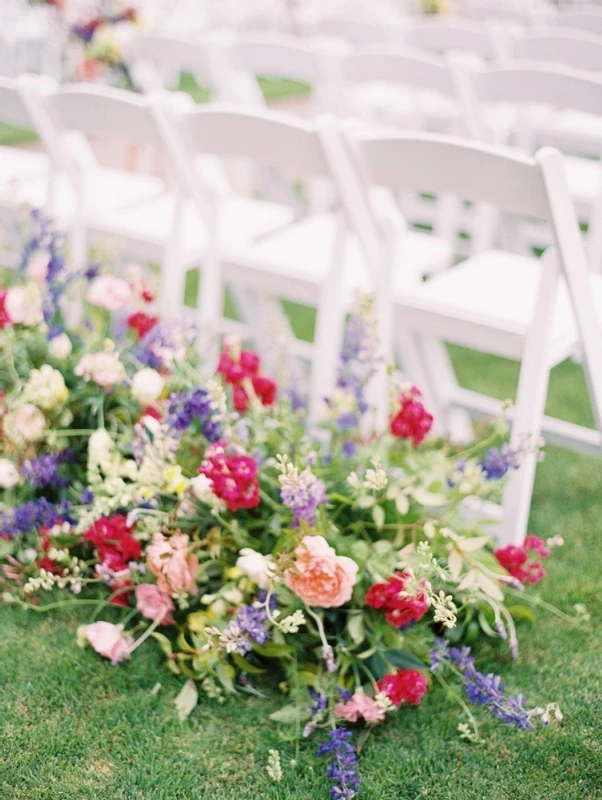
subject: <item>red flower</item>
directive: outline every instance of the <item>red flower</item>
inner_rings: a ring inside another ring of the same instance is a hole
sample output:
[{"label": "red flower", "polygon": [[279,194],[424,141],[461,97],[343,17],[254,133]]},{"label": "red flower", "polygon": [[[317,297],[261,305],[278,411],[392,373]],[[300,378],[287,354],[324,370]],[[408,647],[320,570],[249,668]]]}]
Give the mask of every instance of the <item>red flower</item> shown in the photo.
[{"label": "red flower", "polygon": [[1,329],[11,324],[11,320],[6,309],[6,291],[0,289],[0,329]]},{"label": "red flower", "polygon": [[213,493],[224,501],[230,510],[249,509],[256,507],[259,503],[258,465],[249,455],[230,455],[226,451],[224,442],[219,441],[208,448],[205,454],[205,458],[198,471],[211,480]]},{"label": "red flower", "polygon": [[43,569],[47,572],[56,575],[62,574],[63,570],[61,566],[57,562],[53,560],[48,557],[44,557],[38,560],[37,565],[41,569]]},{"label": "red flower", "polygon": [[409,390],[400,394],[400,408],[396,415],[390,419],[390,431],[396,438],[410,438],[414,447],[419,446],[432,427],[433,421],[433,416],[429,414],[420,400],[422,393],[414,386]]},{"label": "red flower", "polygon": [[220,355],[217,372],[224,376],[225,382],[233,386],[233,405],[238,412],[243,413],[247,411],[249,403],[249,393],[252,387],[253,392],[262,405],[269,406],[275,402],[277,391],[277,385],[273,380],[266,376],[259,374],[260,366],[260,358],[255,352],[242,350],[236,358],[231,349],[225,349]]},{"label": "red flower", "polygon": [[545,577],[546,573],[542,566],[541,561],[529,561],[529,553],[534,552],[542,558],[546,558],[550,555],[550,551],[539,537],[530,534],[525,540],[522,546],[509,545],[495,550],[494,554],[499,564],[511,575],[522,583],[535,584]]},{"label": "red flower", "polygon": [[395,673],[387,675],[376,683],[379,691],[384,692],[395,706],[399,706],[406,702],[418,706],[427,690],[427,681],[425,676],[417,670],[410,670],[398,669]]},{"label": "red flower", "polygon": [[159,321],[158,317],[149,315],[142,311],[138,311],[129,315],[126,320],[128,327],[135,331],[139,339],[143,338]]},{"label": "red flower", "polygon": [[141,556],[141,545],[131,534],[133,527],[128,524],[125,515],[115,515],[109,518],[102,517],[93,524],[84,534],[84,539],[92,543],[96,549],[102,564],[106,564],[112,571],[119,571],[127,568],[128,562],[138,560]]},{"label": "red flower", "polygon": [[141,419],[146,416],[152,417],[158,421],[163,421],[163,415],[160,410],[153,406],[145,406],[140,416],[140,420]]},{"label": "red flower", "polygon": [[387,621],[399,628],[403,628],[412,623],[417,622],[428,612],[428,601],[426,593],[420,589],[412,595],[406,595],[406,584],[411,577],[408,573],[395,573],[386,583],[378,583],[371,586],[365,596],[366,605],[373,608],[384,610]]}]

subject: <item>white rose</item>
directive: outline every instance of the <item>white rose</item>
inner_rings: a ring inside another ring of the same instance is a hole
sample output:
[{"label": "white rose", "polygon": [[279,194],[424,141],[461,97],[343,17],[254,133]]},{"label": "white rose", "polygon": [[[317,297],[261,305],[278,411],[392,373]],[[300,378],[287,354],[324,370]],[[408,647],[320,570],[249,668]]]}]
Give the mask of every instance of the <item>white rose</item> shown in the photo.
[{"label": "white rose", "polygon": [[30,377],[24,389],[24,395],[26,399],[34,403],[45,411],[64,404],[68,397],[68,391],[61,373],[49,365],[45,364],[39,369],[32,370]]},{"label": "white rose", "polygon": [[102,463],[112,452],[114,445],[113,441],[108,433],[105,429],[97,429],[90,437],[88,444],[88,458],[90,463],[97,464]]},{"label": "white rose", "polygon": [[63,333],[53,338],[49,344],[49,354],[53,357],[59,359],[63,359],[69,356],[72,351],[72,344],[67,334]]},{"label": "white rose", "polygon": [[7,431],[10,435],[15,434],[17,440],[34,441],[42,437],[46,425],[46,421],[43,413],[34,405],[30,403],[26,403],[14,412],[10,414],[7,423]]},{"label": "white rose", "polygon": [[154,417],[147,414],[140,418],[140,423],[147,432],[154,436],[158,434],[161,428],[161,422]]},{"label": "white rose", "polygon": [[264,556],[258,552],[250,548],[242,548],[235,566],[248,576],[259,588],[264,589],[268,588],[274,576],[273,569],[273,560],[271,556]]},{"label": "white rose", "polygon": [[156,370],[147,367],[140,370],[132,377],[132,393],[135,399],[143,405],[149,405],[156,401],[159,397],[164,388],[165,382],[161,375]]},{"label": "white rose", "polygon": [[10,489],[19,483],[20,479],[20,473],[14,464],[9,460],[4,458],[0,458],[0,488],[5,489]]},{"label": "white rose", "polygon": [[5,300],[5,308],[10,320],[13,324],[22,324],[28,326],[33,326],[42,323],[44,319],[42,308],[42,296],[38,284],[31,282],[26,284],[12,287],[7,290]]}]

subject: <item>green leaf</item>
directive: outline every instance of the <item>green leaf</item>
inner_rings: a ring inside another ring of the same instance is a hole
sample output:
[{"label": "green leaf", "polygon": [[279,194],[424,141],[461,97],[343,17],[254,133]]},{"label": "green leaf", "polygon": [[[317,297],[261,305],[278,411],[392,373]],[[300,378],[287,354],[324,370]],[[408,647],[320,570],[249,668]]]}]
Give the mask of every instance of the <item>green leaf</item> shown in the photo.
[{"label": "green leaf", "polygon": [[197,705],[198,701],[198,691],[193,680],[188,680],[184,685],[175,700],[176,707],[180,721],[185,721]]},{"label": "green leaf", "polygon": [[289,704],[281,708],[269,715],[269,718],[274,721],[284,724],[297,724],[306,720],[312,715],[306,706],[301,706],[293,704]]},{"label": "green leaf", "polygon": [[265,657],[272,658],[279,658],[283,656],[288,655],[294,652],[294,648],[290,645],[273,643],[274,642],[263,645],[253,644],[253,651]]},{"label": "green leaf", "polygon": [[229,664],[223,661],[219,661],[215,668],[215,672],[225,690],[229,693],[234,693],[235,691],[233,680],[235,673],[234,668]]},{"label": "green leaf", "polygon": [[384,656],[393,666],[404,669],[426,669],[426,664],[409,651],[397,649],[390,649],[384,652]]},{"label": "green leaf", "polygon": [[248,673],[253,674],[263,674],[266,670],[253,665],[247,660],[235,651],[232,655],[232,659],[235,665],[241,670]]},{"label": "green leaf", "polygon": [[359,644],[365,639],[365,631],[363,621],[363,617],[361,613],[349,616],[347,624],[347,629],[352,640],[355,644]]},{"label": "green leaf", "polygon": [[536,619],[536,616],[532,609],[527,606],[522,604],[518,604],[507,608],[514,621],[519,622],[526,621],[530,623],[535,623]]}]

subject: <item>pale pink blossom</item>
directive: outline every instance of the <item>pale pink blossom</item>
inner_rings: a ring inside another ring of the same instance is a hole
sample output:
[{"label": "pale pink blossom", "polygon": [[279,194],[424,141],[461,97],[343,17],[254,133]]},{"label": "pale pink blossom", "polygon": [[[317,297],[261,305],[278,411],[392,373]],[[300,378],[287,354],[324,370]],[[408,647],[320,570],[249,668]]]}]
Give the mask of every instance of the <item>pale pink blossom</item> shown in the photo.
[{"label": "pale pink blossom", "polygon": [[74,371],[77,376],[83,376],[85,380],[92,380],[105,388],[109,388],[124,381],[126,377],[125,369],[117,353],[103,351],[98,353],[87,353],[81,358]]},{"label": "pale pink blossom", "polygon": [[109,311],[116,311],[124,307],[130,301],[132,294],[132,289],[129,283],[125,279],[110,275],[101,275],[92,282],[88,290],[87,297],[87,301],[91,304],[105,309]]},{"label": "pale pink blossom", "polygon": [[172,613],[175,607],[170,594],[156,585],[150,584],[140,584],[135,588],[136,604],[138,609],[143,616],[163,625],[171,625],[175,623]]},{"label": "pale pink blossom", "polygon": [[358,566],[352,559],[337,555],[335,550],[329,546],[324,537],[317,535],[305,535],[295,551],[296,559],[294,566],[286,570],[284,574],[287,586],[309,606],[318,606],[323,608],[338,607],[351,600],[353,587],[357,579]]},{"label": "pale pink blossom", "polygon": [[374,699],[366,695],[362,692],[358,690],[348,702],[344,703],[337,703],[335,707],[335,714],[337,718],[342,719],[348,722],[356,722],[361,719],[370,724],[377,724],[383,721],[385,717],[385,712],[383,708],[376,703]]},{"label": "pale pink blossom", "polygon": [[101,655],[109,659],[113,666],[130,657],[129,650],[135,640],[132,637],[124,635],[122,626],[103,621],[90,624],[85,627],[85,632],[87,639],[94,650]]},{"label": "pale pink blossom", "polygon": [[5,298],[5,310],[12,324],[20,324],[28,326],[38,325],[44,321],[42,306],[42,297],[39,285],[33,282],[28,283],[11,287],[7,290]]},{"label": "pale pink blossom", "polygon": [[29,278],[34,281],[41,282],[45,280],[47,276],[50,258],[49,253],[45,251],[39,251],[31,255],[26,266],[26,271]]},{"label": "pale pink blossom", "polygon": [[167,537],[160,533],[155,533],[152,542],[147,548],[147,559],[149,567],[157,579],[157,585],[164,591],[171,593],[183,591],[190,593],[196,592],[196,578],[199,569],[198,558],[189,552],[190,541],[188,536],[180,533]]}]

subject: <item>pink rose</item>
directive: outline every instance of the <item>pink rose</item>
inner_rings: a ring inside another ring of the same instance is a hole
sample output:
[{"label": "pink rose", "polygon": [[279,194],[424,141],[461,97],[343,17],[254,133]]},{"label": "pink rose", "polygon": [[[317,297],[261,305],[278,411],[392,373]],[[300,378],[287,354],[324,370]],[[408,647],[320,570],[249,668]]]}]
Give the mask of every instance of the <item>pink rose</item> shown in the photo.
[{"label": "pink rose", "polygon": [[122,627],[108,622],[101,621],[85,626],[85,633],[90,644],[96,652],[110,660],[113,666],[130,657],[129,650],[135,640],[131,637],[124,635]]},{"label": "pink rose", "polygon": [[44,321],[42,305],[42,297],[40,289],[37,283],[30,282],[26,284],[10,287],[6,292],[4,303],[5,311],[8,316],[11,323],[32,326],[40,324]]},{"label": "pink rose", "polygon": [[335,707],[335,716],[348,722],[356,722],[363,718],[367,723],[376,724],[382,722],[385,717],[385,712],[383,708],[376,703],[374,699],[360,691],[355,693],[351,699],[345,703],[338,703]]},{"label": "pink rose", "polygon": [[163,625],[167,625],[176,624],[171,612],[175,607],[170,595],[158,586],[150,584],[141,584],[136,587],[135,592],[137,608],[143,616]]},{"label": "pink rose", "polygon": [[358,565],[350,558],[338,556],[322,536],[305,535],[295,552],[297,557],[294,567],[286,570],[284,574],[287,586],[309,606],[317,606],[325,608],[340,606],[351,599],[353,586],[357,580]]},{"label": "pink rose", "polygon": [[189,537],[184,534],[175,534],[167,538],[162,533],[156,533],[151,544],[147,548],[147,559],[149,567],[157,579],[157,585],[164,591],[170,593],[182,591],[192,593],[196,592],[196,577],[199,569],[198,558],[189,552]]},{"label": "pink rose", "polygon": [[40,251],[35,253],[29,258],[26,269],[28,277],[32,280],[40,282],[44,281],[47,277],[50,258],[48,252]]},{"label": "pink rose", "polygon": [[117,311],[126,305],[132,296],[132,290],[130,284],[126,281],[120,278],[109,275],[101,275],[92,282],[88,290],[87,296],[87,300],[90,304],[95,305],[110,311]]}]

